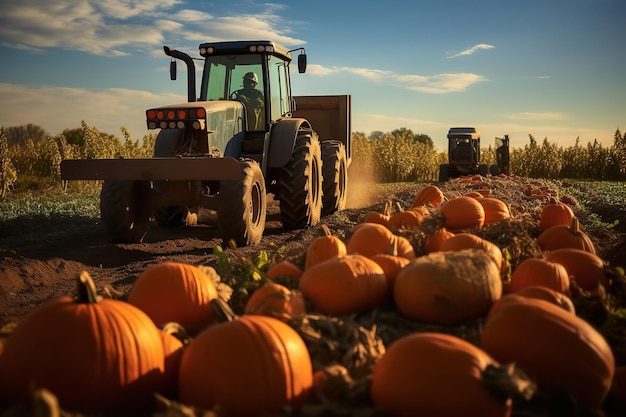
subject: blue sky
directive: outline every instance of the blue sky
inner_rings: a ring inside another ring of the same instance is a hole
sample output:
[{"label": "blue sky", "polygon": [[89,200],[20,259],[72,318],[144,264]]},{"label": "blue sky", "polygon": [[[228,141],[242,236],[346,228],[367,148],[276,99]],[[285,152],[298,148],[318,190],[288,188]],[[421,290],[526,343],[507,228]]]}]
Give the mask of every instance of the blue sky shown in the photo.
[{"label": "blue sky", "polygon": [[431,136],[437,148],[443,151],[448,127],[471,126],[479,128],[486,145],[508,133],[513,147],[528,144],[530,134],[540,141],[546,138],[563,146],[573,146],[578,136],[583,145],[596,139],[605,146],[611,146],[616,128],[626,131],[626,0],[527,0],[523,1],[483,0],[417,0],[370,2],[347,0],[288,1],[269,3],[253,0],[207,1],[181,0],[3,0],[0,16],[0,125],[7,127],[34,123],[55,136],[66,128],[80,127],[81,119],[103,131],[121,137],[120,127],[128,128],[133,139],[141,139],[145,133],[145,109],[186,101],[185,65],[180,65],[178,81],[170,82],[168,72],[169,59],[162,51],[163,44],[197,56],[198,45],[205,41],[271,39],[292,48],[305,47],[309,64],[306,75],[291,71],[294,95],[352,94],[353,132],[391,131],[403,127]]}]

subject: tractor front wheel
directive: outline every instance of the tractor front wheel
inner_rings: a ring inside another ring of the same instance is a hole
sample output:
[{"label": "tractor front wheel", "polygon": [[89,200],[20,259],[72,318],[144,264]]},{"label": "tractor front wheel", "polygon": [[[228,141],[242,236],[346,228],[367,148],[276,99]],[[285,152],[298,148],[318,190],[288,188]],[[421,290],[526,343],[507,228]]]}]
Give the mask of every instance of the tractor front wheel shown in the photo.
[{"label": "tractor front wheel", "polygon": [[218,225],[224,244],[234,243],[237,247],[252,245],[259,243],[264,233],[266,218],[266,192],[264,176],[257,162],[253,160],[246,160],[241,161],[243,175],[240,180],[222,181],[220,185],[220,196],[221,202],[218,214]]},{"label": "tractor front wheel", "polygon": [[134,243],[141,242],[148,231],[151,213],[150,198],[151,189],[149,181],[134,181],[104,180],[100,195],[100,207],[102,223],[108,235],[117,243]]}]

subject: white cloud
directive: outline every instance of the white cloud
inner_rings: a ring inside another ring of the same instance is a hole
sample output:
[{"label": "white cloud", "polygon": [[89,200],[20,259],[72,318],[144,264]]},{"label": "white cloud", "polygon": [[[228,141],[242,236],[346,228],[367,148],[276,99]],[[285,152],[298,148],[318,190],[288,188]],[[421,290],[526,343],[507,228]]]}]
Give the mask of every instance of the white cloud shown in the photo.
[{"label": "white cloud", "polygon": [[465,56],[472,55],[476,52],[480,50],[484,50],[491,49],[495,48],[495,46],[488,44],[479,44],[470,48],[458,53],[451,56],[448,58],[455,58],[461,56]]},{"label": "white cloud", "polygon": [[426,76],[414,74],[403,75],[384,70],[361,68],[339,67],[325,67],[318,65],[307,65],[307,72],[312,75],[325,76],[341,73],[350,73],[373,81],[388,82],[393,85],[407,89],[424,93],[435,94],[441,94],[464,91],[474,84],[488,80],[483,76],[470,73],[459,73],[439,74],[431,76]]},{"label": "white cloud", "polygon": [[48,48],[60,48],[100,55],[129,55],[134,47],[150,45],[161,45],[164,39],[198,41],[233,39],[248,39],[268,38],[287,45],[303,45],[305,41],[290,36],[292,22],[286,23],[274,12],[284,6],[273,4],[263,4],[260,13],[238,16],[228,16],[216,17],[205,12],[189,9],[175,10],[175,6],[184,2],[180,0],[53,0],[4,0],[0,17],[0,44],[8,47],[42,52]]},{"label": "white cloud", "polygon": [[129,130],[134,141],[140,139],[147,133],[145,118],[145,110],[161,103],[181,103],[186,101],[187,97],[174,94],[155,94],[143,91],[115,88],[96,90],[60,87],[30,87],[12,84],[0,84],[0,97],[12,97],[12,100],[0,100],[0,125],[5,127],[25,125],[31,123],[39,126],[53,135],[61,133],[64,129],[80,127],[81,120],[101,131],[121,137],[120,128],[124,127]]}]

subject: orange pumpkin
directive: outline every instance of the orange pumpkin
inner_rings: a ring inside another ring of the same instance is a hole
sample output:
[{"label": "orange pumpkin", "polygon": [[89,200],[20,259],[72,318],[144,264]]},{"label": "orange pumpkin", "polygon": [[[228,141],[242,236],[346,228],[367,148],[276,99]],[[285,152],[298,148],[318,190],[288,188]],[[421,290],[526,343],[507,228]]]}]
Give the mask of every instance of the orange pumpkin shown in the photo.
[{"label": "orange pumpkin", "polygon": [[227,322],[215,324],[207,328],[193,339],[184,351],[180,366],[179,379],[179,397],[181,402],[203,409],[209,410],[218,405],[231,417],[256,415],[275,412],[287,405],[298,406],[307,401],[312,390],[313,376],[311,359],[306,346],[299,334],[292,327],[277,319],[261,315],[245,315]]},{"label": "orange pumpkin", "polygon": [[277,318],[284,321],[297,320],[301,319],[306,313],[304,301],[301,294],[297,291],[290,290],[286,286],[269,281],[255,290],[248,299],[245,306],[245,314],[259,314]]},{"label": "orange pumpkin", "polygon": [[466,229],[479,228],[483,226],[485,219],[485,212],[483,206],[474,198],[465,196],[461,196],[449,200],[441,206],[440,211],[444,218],[444,227],[450,230],[461,230]]},{"label": "orange pumpkin", "polygon": [[176,395],[178,384],[178,374],[184,347],[189,340],[183,327],[177,323],[173,322],[169,322],[161,326],[161,336],[164,352],[164,370],[167,385],[163,392],[168,395]]},{"label": "orange pumpkin", "polygon": [[423,220],[425,216],[422,211],[411,209],[405,210],[401,209],[390,216],[387,226],[391,228],[393,227],[400,228],[414,229],[419,227]]},{"label": "orange pumpkin", "polygon": [[554,304],[543,300],[509,294],[498,300],[488,314],[481,333],[480,346],[502,364],[514,362],[536,378],[538,389],[544,395],[555,395],[570,394],[582,407],[599,408],[607,397],[615,369],[615,361],[610,346],[600,333],[584,320]]},{"label": "orange pumpkin", "polygon": [[275,279],[279,277],[289,277],[295,279],[299,279],[303,272],[297,265],[287,259],[282,261],[278,262],[271,265],[266,272],[267,277],[271,279]]},{"label": "orange pumpkin", "polygon": [[502,296],[502,283],[497,265],[486,252],[476,249],[467,249],[462,251],[436,252],[416,258],[409,263],[398,273],[393,290],[394,300],[398,311],[411,320],[430,324],[451,325],[479,317],[487,313],[493,302]]},{"label": "orange pumpkin", "polygon": [[458,233],[445,240],[440,247],[440,251],[457,251],[465,249],[479,249],[484,251],[489,255],[490,255],[498,267],[499,271],[503,272],[504,264],[504,258],[501,250],[495,243],[470,233]]},{"label": "orange pumpkin", "polygon": [[510,398],[502,398],[495,395],[487,386],[484,375],[485,370],[489,367],[498,367],[498,363],[485,352],[464,339],[449,334],[430,332],[421,332],[404,336],[392,343],[374,367],[370,389],[371,397],[376,407],[394,416],[424,416],[453,417],[462,416],[507,417],[511,414],[512,402]]},{"label": "orange pumpkin", "polygon": [[410,262],[408,258],[400,256],[389,254],[376,254],[370,258],[379,265],[382,269],[386,278],[388,283],[388,287],[391,291],[395,282],[396,277],[400,270]]},{"label": "orange pumpkin", "polygon": [[571,225],[572,220],[575,216],[572,210],[568,205],[560,203],[548,204],[543,207],[540,214],[540,230],[543,232],[552,226],[561,225],[565,225],[567,226]]},{"label": "orange pumpkin", "polygon": [[515,292],[516,295],[540,299],[547,301],[559,306],[573,314],[575,314],[575,307],[571,299],[566,295],[561,292],[559,292],[545,286],[535,285],[527,286]]},{"label": "orange pumpkin", "polygon": [[382,212],[374,210],[367,212],[363,219],[362,223],[374,223],[381,224],[387,226],[391,214],[391,210],[392,202],[388,200],[386,201]]},{"label": "orange pumpkin", "polygon": [[347,254],[346,244],[338,237],[333,235],[327,225],[321,225],[324,235],[316,237],[309,245],[306,252],[305,270],[316,264],[333,257],[338,256],[343,256]]},{"label": "orange pumpkin", "polygon": [[396,236],[396,240],[395,244],[396,248],[396,255],[402,257],[409,259],[415,258],[416,256],[414,249],[410,241],[406,237],[402,236]]},{"label": "orange pumpkin", "polygon": [[514,293],[525,287],[539,285],[547,287],[564,294],[568,295],[570,292],[570,279],[566,269],[560,264],[539,258],[528,258],[520,262],[511,275],[509,286],[509,292]]},{"label": "orange pumpkin", "polygon": [[626,365],[622,365],[616,367],[614,376],[609,397],[614,404],[622,410],[626,410]]},{"label": "orange pumpkin", "polygon": [[610,281],[604,269],[604,262],[600,257],[588,251],[572,248],[562,248],[549,253],[546,258],[549,261],[558,263],[564,266],[570,276],[573,276],[576,285],[586,291],[595,291],[600,284],[605,287],[609,287]]},{"label": "orange pumpkin", "polygon": [[335,257],[315,265],[304,272],[299,282],[299,288],[305,297],[310,300],[315,310],[324,314],[339,316],[363,312],[376,307],[386,298],[388,285],[386,277],[382,268],[374,261],[362,255],[353,254],[340,257]]},{"label": "orange pumpkin", "polygon": [[500,221],[509,219],[511,215],[509,207],[503,200],[493,197],[481,197],[477,199],[482,206],[485,212],[485,217],[484,224],[492,224],[496,223]]},{"label": "orange pumpkin", "polygon": [[200,268],[189,264],[168,261],[154,265],[148,268],[137,278],[128,295],[128,302],[146,312],[158,326],[171,321],[181,324],[190,335],[194,335],[207,325],[215,321],[215,313],[210,305],[210,301],[218,296],[213,278],[206,274],[217,275],[216,271],[211,267]]},{"label": "orange pumpkin", "polygon": [[375,223],[361,223],[353,228],[352,234],[349,238],[346,245],[348,254],[353,254],[358,253],[365,256],[370,257],[376,254],[383,253],[388,253],[390,247],[395,244],[396,237],[386,226]]},{"label": "orange pumpkin", "polygon": [[441,227],[428,236],[426,239],[424,246],[425,251],[427,254],[441,250],[441,246],[444,241],[455,235],[453,232],[448,231],[445,227]]},{"label": "orange pumpkin", "polygon": [[420,190],[414,199],[412,203],[412,207],[423,206],[429,204],[436,207],[443,203],[445,199],[444,195],[441,189],[435,185],[428,185]]},{"label": "orange pumpkin", "polygon": [[44,387],[54,393],[63,407],[67,409],[86,411],[137,411],[149,407],[153,399],[153,392],[162,392],[166,387],[164,368],[164,350],[160,331],[146,314],[131,304],[118,300],[101,298],[97,295],[94,282],[87,272],[82,272],[78,279],[78,296],[74,298],[68,296],[60,297],[42,304],[20,320],[5,343],[0,368],[0,403],[30,404],[32,390]]},{"label": "orange pumpkin", "polygon": [[580,228],[579,220],[574,216],[570,226],[564,225],[559,225],[553,226],[541,233],[537,239],[538,246],[544,251],[552,251],[564,248],[572,248],[584,250],[596,255],[595,247],[588,235]]}]

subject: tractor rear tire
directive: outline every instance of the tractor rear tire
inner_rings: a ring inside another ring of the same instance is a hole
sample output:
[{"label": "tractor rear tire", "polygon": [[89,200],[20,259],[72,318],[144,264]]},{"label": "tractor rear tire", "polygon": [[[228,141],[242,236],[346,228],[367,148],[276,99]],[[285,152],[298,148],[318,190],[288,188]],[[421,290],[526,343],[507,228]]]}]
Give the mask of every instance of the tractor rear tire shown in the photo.
[{"label": "tractor rear tire", "polygon": [[[156,138],[155,145],[154,157],[166,157],[175,156],[177,150],[181,148],[183,137],[183,131],[176,129],[165,129],[160,131]],[[156,208],[154,212],[154,217],[159,226],[166,227],[182,227],[185,223],[189,209],[185,206],[166,206]],[[167,183],[163,181],[156,181],[152,184],[156,192],[166,192],[167,187]]]},{"label": "tractor rear tire", "polygon": [[228,245],[233,243],[238,247],[256,244],[260,242],[264,232],[266,220],[266,192],[264,176],[257,162],[251,159],[241,161],[243,174],[241,180],[234,180],[222,181],[220,185],[220,196],[221,202],[218,214],[218,226],[224,244]]},{"label": "tractor rear tire", "polygon": [[104,180],[100,195],[100,207],[102,223],[108,235],[117,243],[141,243],[149,228],[151,211],[150,202],[151,187],[149,181],[136,181]]},{"label": "tractor rear tire", "polygon": [[279,194],[281,219],[284,229],[301,229],[305,227],[315,225],[320,221],[322,206],[322,170],[321,147],[317,133],[311,129],[301,128],[298,133],[291,158],[285,166],[281,168],[279,180]]},{"label": "tractor rear tire", "polygon": [[347,197],[347,159],[345,146],[339,141],[333,140],[321,141],[323,186],[322,217],[345,209]]}]

